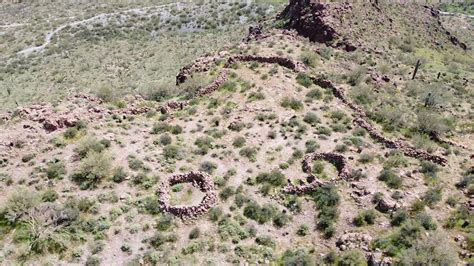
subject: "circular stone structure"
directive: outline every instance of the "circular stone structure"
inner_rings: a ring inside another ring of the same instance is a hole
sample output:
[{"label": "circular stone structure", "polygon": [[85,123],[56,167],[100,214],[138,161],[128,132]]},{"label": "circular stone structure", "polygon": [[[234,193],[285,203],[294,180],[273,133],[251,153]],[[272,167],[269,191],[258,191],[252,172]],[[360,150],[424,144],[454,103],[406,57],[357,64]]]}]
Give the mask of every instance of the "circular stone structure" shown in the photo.
[{"label": "circular stone structure", "polygon": [[[161,208],[163,211],[179,217],[183,219],[193,219],[205,213],[216,204],[217,200],[214,183],[210,176],[202,172],[191,172],[187,173],[174,175],[168,178],[168,180],[160,185],[157,191]],[[197,205],[187,206],[174,206],[170,204],[170,200],[169,191],[171,186],[180,183],[190,183],[204,193],[205,195],[201,202]]]},{"label": "circular stone structure", "polygon": [[349,179],[351,175],[351,170],[348,164],[347,160],[343,155],[335,153],[313,153],[305,156],[302,163],[302,167],[304,172],[310,174],[314,179],[311,183],[307,184],[295,185],[291,183],[284,187],[282,191],[289,194],[304,194],[312,192],[317,188],[325,184],[325,183],[319,180],[311,174],[312,170],[312,162],[316,160],[324,160],[334,164],[338,171],[338,177],[342,179]]}]

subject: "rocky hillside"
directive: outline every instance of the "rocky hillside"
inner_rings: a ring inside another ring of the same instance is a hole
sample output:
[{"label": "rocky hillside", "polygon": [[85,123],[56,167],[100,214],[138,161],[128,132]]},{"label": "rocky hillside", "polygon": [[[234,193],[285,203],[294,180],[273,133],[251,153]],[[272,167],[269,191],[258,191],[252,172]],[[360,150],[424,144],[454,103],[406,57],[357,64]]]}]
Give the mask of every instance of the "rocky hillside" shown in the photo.
[{"label": "rocky hillside", "polygon": [[374,50],[382,51],[389,48],[389,43],[395,39],[400,39],[408,46],[413,45],[413,42],[419,42],[428,45],[441,48],[447,45],[456,45],[465,50],[467,47],[448,31],[443,26],[440,21],[439,11],[431,6],[421,6],[410,2],[402,4],[385,1],[366,1],[356,4],[340,1],[336,3],[327,3],[309,0],[292,0],[279,17],[284,27],[294,29],[301,35],[307,37],[313,41],[324,43],[336,47],[341,47],[347,51],[353,51],[358,48],[365,51]]},{"label": "rocky hillside", "polygon": [[435,8],[412,4],[361,3],[350,4],[292,0],[279,16],[252,27],[241,43],[214,54],[207,54],[182,67],[176,75],[176,86],[153,88],[148,94],[120,95],[101,90],[97,95],[72,94],[64,101],[21,106],[0,115],[0,264],[44,264],[127,265],[200,264],[353,265],[454,265],[474,262],[474,175],[473,69],[474,57],[469,43],[463,45],[446,32]]}]

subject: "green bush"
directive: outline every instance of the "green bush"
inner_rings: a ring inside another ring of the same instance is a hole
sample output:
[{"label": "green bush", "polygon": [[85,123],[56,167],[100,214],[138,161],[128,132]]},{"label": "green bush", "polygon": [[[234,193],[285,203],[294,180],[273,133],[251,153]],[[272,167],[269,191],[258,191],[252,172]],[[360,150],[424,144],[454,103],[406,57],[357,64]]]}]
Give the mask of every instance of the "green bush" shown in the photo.
[{"label": "green bush", "polygon": [[59,195],[56,191],[52,189],[48,189],[42,194],[41,199],[44,202],[52,202],[56,201],[59,197]]},{"label": "green bush", "polygon": [[160,134],[159,140],[159,144],[163,146],[164,146],[168,145],[172,143],[172,139],[170,135],[168,134],[162,134],[161,136]]},{"label": "green bush", "polygon": [[239,151],[239,155],[248,158],[251,162],[255,162],[256,160],[256,156],[258,152],[259,151],[255,148],[251,147],[244,147]]},{"label": "green bush", "polygon": [[307,112],[309,113],[306,113],[303,119],[303,121],[311,125],[312,126],[314,126],[320,123],[321,123],[321,121],[316,114],[312,112]]},{"label": "green bush", "polygon": [[303,103],[300,101],[292,97],[284,97],[281,103],[281,106],[285,108],[290,108],[296,111],[302,110],[304,107]]},{"label": "green bush", "polygon": [[108,177],[110,173],[111,165],[111,160],[109,156],[102,153],[92,152],[87,155],[80,165],[71,176],[72,180],[79,184],[82,189],[87,189],[96,187],[100,182]]},{"label": "green bush", "polygon": [[47,163],[45,170],[46,176],[50,179],[62,179],[65,174],[66,176],[66,169],[64,163],[58,159],[53,159]]},{"label": "green bush", "polygon": [[66,130],[63,134],[64,138],[67,139],[72,139],[76,137],[78,135],[79,131],[74,127],[70,128],[66,129]]},{"label": "green bush", "polygon": [[233,141],[233,146],[237,148],[240,148],[244,146],[246,142],[246,139],[243,137],[236,137]]},{"label": "green bush", "polygon": [[2,207],[1,212],[4,216],[7,221],[11,224],[17,223],[22,216],[30,209],[36,206],[39,202],[36,194],[25,191],[14,191],[8,198],[6,202]]},{"label": "green bush", "polygon": [[195,239],[199,238],[200,234],[200,229],[197,227],[196,227],[192,229],[189,235],[189,239]]},{"label": "green bush", "polygon": [[214,207],[210,209],[209,214],[209,219],[214,222],[219,220],[219,219],[223,214],[223,212],[221,208],[219,207]]},{"label": "green bush", "polygon": [[157,220],[156,225],[156,229],[159,231],[168,231],[173,225],[173,217],[170,215],[166,214],[162,214]]},{"label": "green bush", "polygon": [[402,178],[397,175],[393,170],[389,169],[385,169],[384,168],[378,177],[379,180],[385,182],[389,188],[397,189],[401,188],[402,184]]},{"label": "green bush", "polygon": [[208,161],[205,161],[200,165],[199,170],[207,173],[212,174],[217,167],[218,167],[216,163]]},{"label": "green bush", "polygon": [[164,157],[169,160],[178,160],[182,159],[183,153],[182,155],[182,151],[180,147],[175,145],[169,145],[165,147],[164,146],[163,153]]},{"label": "green bush", "polygon": [[296,78],[297,83],[305,87],[310,87],[313,83],[313,82],[310,77],[306,74],[303,73],[299,73]]},{"label": "green bush", "polygon": [[434,233],[421,238],[418,238],[410,248],[402,251],[398,257],[400,260],[401,265],[458,265],[458,255],[455,248],[453,248],[447,236],[439,232]]},{"label": "green bush", "polygon": [[307,98],[314,99],[322,99],[323,94],[320,89],[314,88],[310,90],[306,95]]},{"label": "green bush", "polygon": [[268,183],[275,187],[280,187],[286,185],[287,181],[287,180],[284,174],[278,170],[273,170],[270,172],[264,172],[259,174],[256,178],[256,182],[260,184],[264,183]]},{"label": "green bush", "polygon": [[119,183],[125,180],[125,179],[128,175],[128,173],[123,169],[125,168],[121,167],[122,166],[114,168],[112,176],[112,180],[117,183]]},{"label": "green bush", "polygon": [[317,217],[317,221],[316,226],[318,230],[322,231],[325,237],[328,238],[332,237],[335,232],[334,223],[338,217],[338,213],[337,208],[340,202],[340,196],[338,195],[336,187],[333,185],[324,185],[317,188],[315,192],[312,195],[314,201],[319,211]]},{"label": "green bush", "polygon": [[206,137],[201,137],[197,138],[194,144],[199,148],[196,153],[202,155],[204,155],[208,153],[210,149],[213,149],[213,139],[209,137],[205,136]]},{"label": "green bush", "polygon": [[434,207],[437,203],[441,201],[442,197],[442,189],[439,187],[435,188],[432,188],[428,189],[423,197],[423,201],[425,202],[427,206],[432,207]]},{"label": "green bush", "polygon": [[363,226],[368,224],[371,225],[375,223],[376,216],[376,212],[375,211],[371,209],[372,210],[364,210],[360,212],[359,213],[353,220],[353,223],[357,226]]},{"label": "green bush", "polygon": [[99,153],[110,147],[110,141],[103,139],[104,140],[99,140],[95,138],[91,137],[84,140],[80,143],[78,144],[74,150],[75,154],[80,158],[84,158],[91,152]]},{"label": "green bush", "polygon": [[273,219],[273,218],[276,214],[277,210],[276,207],[273,206],[269,204],[264,204],[266,205],[261,206],[257,203],[253,201],[250,201],[244,208],[243,214],[246,217],[256,221],[261,224],[263,224]]},{"label": "green bush", "polygon": [[365,257],[361,251],[359,250],[351,250],[343,253],[338,263],[339,266],[353,266],[357,265],[358,266],[367,265],[367,261]]},{"label": "green bush", "polygon": [[409,216],[406,210],[400,209],[393,213],[391,217],[391,221],[390,222],[392,226],[399,226],[408,220]]},{"label": "green bush", "polygon": [[302,249],[299,249],[294,251],[290,250],[285,251],[280,259],[280,265],[290,266],[305,265],[315,265],[315,258],[309,254],[306,250]]},{"label": "green bush", "polygon": [[300,60],[306,65],[310,67],[314,67],[317,66],[318,62],[320,59],[318,54],[312,51],[303,51],[300,55],[299,60]]},{"label": "green bush", "polygon": [[303,224],[299,226],[296,232],[297,235],[300,236],[306,236],[309,232],[309,227],[307,225]]}]

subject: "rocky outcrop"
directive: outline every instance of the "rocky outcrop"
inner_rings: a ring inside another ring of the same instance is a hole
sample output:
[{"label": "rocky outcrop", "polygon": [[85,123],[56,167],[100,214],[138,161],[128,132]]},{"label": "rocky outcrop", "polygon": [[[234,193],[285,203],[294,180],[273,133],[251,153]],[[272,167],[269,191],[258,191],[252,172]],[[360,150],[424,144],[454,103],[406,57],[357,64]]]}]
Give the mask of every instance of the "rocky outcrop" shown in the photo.
[{"label": "rocky outcrop", "polygon": [[356,232],[346,232],[337,238],[336,242],[336,246],[342,251],[350,250],[355,249],[359,249],[365,252],[369,251],[370,249],[370,245],[373,239],[370,235],[364,233]]},{"label": "rocky outcrop", "polygon": [[244,43],[247,43],[251,41],[260,40],[268,37],[269,35],[263,33],[263,26],[260,24],[255,26],[251,26],[250,25],[248,34],[243,40]]},{"label": "rocky outcrop", "polygon": [[[163,211],[179,217],[186,220],[191,220],[197,218],[203,214],[204,214],[217,203],[217,197],[213,181],[207,174],[200,172],[189,172],[189,173],[173,175],[165,182],[160,185],[157,191],[160,207]],[[170,187],[179,183],[190,183],[194,186],[202,191],[205,195],[202,201],[198,205],[190,206],[174,206],[170,204],[169,191]]]},{"label": "rocky outcrop", "polygon": [[309,0],[290,0],[289,4],[279,16],[277,17],[285,22],[285,27],[291,29],[295,29],[301,36],[308,37],[311,41],[323,43],[328,45],[343,46],[346,51],[353,51],[357,48],[355,46],[346,41],[337,42],[340,36],[336,30],[340,23],[336,18],[341,17],[350,11],[352,7],[350,3],[337,4],[337,5],[326,3]]}]

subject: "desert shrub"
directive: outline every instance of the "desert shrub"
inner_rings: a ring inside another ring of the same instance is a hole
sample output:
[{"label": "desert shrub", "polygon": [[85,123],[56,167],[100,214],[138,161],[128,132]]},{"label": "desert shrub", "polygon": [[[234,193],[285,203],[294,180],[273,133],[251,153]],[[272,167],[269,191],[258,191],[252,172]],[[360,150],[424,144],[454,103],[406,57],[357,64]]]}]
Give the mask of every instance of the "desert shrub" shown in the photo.
[{"label": "desert shrub", "polygon": [[338,263],[339,266],[346,266],[363,265],[367,265],[367,261],[365,257],[361,251],[359,250],[351,250],[343,253]]},{"label": "desert shrub", "polygon": [[318,54],[312,51],[303,51],[300,55],[299,60],[300,60],[306,65],[310,67],[314,67],[317,66],[318,62],[320,59]]},{"label": "desert shrub", "polygon": [[93,255],[88,257],[85,263],[86,266],[100,266],[101,262],[101,260],[97,255]]},{"label": "desert shrub", "polygon": [[180,147],[175,145],[169,145],[163,148],[163,155],[166,159],[171,160],[178,160],[182,159],[182,155],[183,157],[182,151]]},{"label": "desert shrub", "polygon": [[25,191],[15,191],[10,195],[5,203],[0,210],[3,215],[7,221],[11,224],[17,223],[22,216],[30,209],[34,207],[38,204],[38,199],[36,194]]},{"label": "desert shrub", "polygon": [[127,158],[129,168],[132,170],[136,171],[141,169],[145,168],[145,166],[144,162],[135,156],[133,155],[129,155]]},{"label": "desert shrub", "polygon": [[303,73],[299,73],[296,78],[297,83],[305,87],[310,87],[313,83],[313,82],[310,77],[306,74]]},{"label": "desert shrub", "polygon": [[363,226],[368,224],[371,225],[375,223],[376,216],[376,212],[374,210],[370,209],[371,210],[366,210],[360,211],[358,215],[355,218],[354,216],[353,223],[357,226]]},{"label": "desert shrub", "polygon": [[250,201],[244,208],[243,212],[244,216],[251,219],[256,221],[261,224],[263,224],[271,220],[276,215],[277,209],[273,205],[267,204],[261,206],[257,203],[253,201]]},{"label": "desert shrub", "polygon": [[453,129],[453,122],[440,116],[440,115],[432,111],[426,110],[417,112],[417,121],[416,125],[419,132],[427,134],[435,133],[441,135]]},{"label": "desert shrub", "polygon": [[221,86],[220,89],[231,92],[235,92],[237,89],[238,84],[234,81],[228,81],[224,82]]},{"label": "desert shrub", "polygon": [[201,137],[197,138],[194,144],[199,148],[196,152],[198,154],[203,155],[207,154],[210,149],[213,149],[213,139],[209,137],[205,136],[206,137]]},{"label": "desert shrub", "polygon": [[357,104],[366,105],[370,104],[374,102],[376,98],[375,98],[373,90],[368,86],[364,84],[360,84],[350,90],[350,94],[349,94],[351,97]]},{"label": "desert shrub", "polygon": [[386,254],[390,256],[394,256],[398,254],[403,250],[409,248],[423,235],[424,229],[419,223],[413,220],[408,220],[396,231],[392,235],[382,238],[378,239],[374,241],[374,247],[383,250]]},{"label": "desert shrub", "polygon": [[294,251],[290,250],[285,251],[280,259],[280,264],[283,265],[287,266],[308,265],[315,265],[315,258],[311,256],[308,252],[303,249],[299,249]]},{"label": "desert shrub", "polygon": [[399,226],[408,220],[409,216],[406,210],[401,209],[399,210],[398,210],[392,214],[390,222],[392,226]]},{"label": "desert shrub", "polygon": [[272,237],[268,236],[258,236],[255,240],[255,241],[257,244],[273,248],[277,247],[275,241],[272,240]]},{"label": "desert shrub", "polygon": [[249,232],[244,228],[236,222],[227,217],[225,218],[224,218],[218,222],[218,233],[221,239],[225,241],[230,239],[233,243],[237,243],[241,240],[245,239],[249,237]]},{"label": "desert shrub", "polygon": [[182,127],[178,125],[171,125],[167,123],[163,122],[156,122],[153,126],[150,133],[153,134],[159,134],[169,132],[175,135],[182,133]]},{"label": "desert shrub", "polygon": [[112,180],[117,183],[119,183],[125,180],[125,179],[128,175],[128,174],[124,169],[124,168],[120,166],[115,168],[114,168],[112,172]]},{"label": "desert shrub", "polygon": [[149,244],[155,248],[158,248],[164,244],[168,242],[174,242],[178,239],[175,238],[177,237],[171,234],[167,235],[166,235],[160,232],[158,232],[149,239]]},{"label": "desert shrub", "polygon": [[318,100],[322,98],[323,94],[320,89],[316,88],[314,88],[310,90],[306,95],[307,98],[314,99],[318,99]]},{"label": "desert shrub", "polygon": [[334,150],[337,152],[342,153],[347,152],[348,150],[348,146],[344,144],[339,144],[337,145],[336,145]]},{"label": "desert shrub", "polygon": [[409,249],[403,250],[399,256],[400,262],[403,265],[454,265],[458,264],[458,256],[456,250],[451,246],[447,236],[439,232],[434,233],[429,235],[418,239],[415,242]]},{"label": "desert shrub", "polygon": [[320,123],[321,123],[321,121],[316,114],[312,112],[307,112],[309,113],[306,113],[303,119],[303,121],[311,125],[312,126],[314,126]]},{"label": "desert shrub", "polygon": [[217,167],[218,167],[217,164],[209,161],[205,161],[200,165],[199,170],[207,173],[212,174]]},{"label": "desert shrub", "polygon": [[223,212],[221,208],[219,207],[214,207],[209,210],[209,219],[214,222],[219,220],[219,219],[223,214]]},{"label": "desert shrub", "polygon": [[237,148],[240,148],[244,146],[246,142],[246,139],[243,137],[236,137],[233,141],[233,146]]},{"label": "desert shrub", "polygon": [[359,84],[362,81],[366,74],[367,70],[365,67],[360,66],[353,70],[348,74],[348,83],[353,86],[355,86]]},{"label": "desert shrub", "polygon": [[420,172],[431,178],[436,178],[438,173],[440,169],[439,168],[436,164],[429,161],[422,161],[421,163],[421,167]]},{"label": "desert shrub", "polygon": [[219,197],[224,201],[225,201],[230,197],[235,194],[236,191],[234,187],[226,187],[219,193]]},{"label": "desert shrub", "polygon": [[441,187],[437,187],[435,188],[431,188],[426,191],[423,197],[423,201],[425,202],[427,206],[432,207],[436,205],[437,203],[441,201],[442,197],[442,191]]},{"label": "desert shrub", "polygon": [[297,235],[300,236],[306,236],[309,232],[309,227],[305,224],[303,224],[299,226],[296,232]]},{"label": "desert shrub", "polygon": [[276,227],[280,228],[288,224],[289,220],[290,220],[289,216],[282,212],[278,212],[273,218],[273,223]]},{"label": "desert shrub", "polygon": [[305,142],[305,146],[306,148],[305,153],[312,153],[316,151],[318,148],[319,150],[320,145],[314,140],[309,140]]},{"label": "desert shrub", "polygon": [[157,219],[156,224],[156,229],[159,231],[168,231],[173,225],[173,218],[171,215],[165,214],[163,214]]},{"label": "desert shrub", "polygon": [[251,101],[257,101],[265,99],[265,95],[261,92],[251,92],[248,97],[248,100]]},{"label": "desert shrub", "polygon": [[389,169],[385,169],[383,170],[382,170],[378,177],[379,180],[384,182],[389,187],[395,189],[399,189],[402,185],[402,178],[393,171],[394,170]]},{"label": "desert shrub", "polygon": [[461,227],[461,228],[467,224],[470,224],[472,220],[472,215],[466,206],[461,205],[461,206],[451,213],[449,217],[446,221],[444,227],[451,229],[459,227]]},{"label": "desert shrub", "polygon": [[74,127],[73,127],[66,129],[66,130],[63,134],[64,138],[67,139],[72,139],[74,138],[78,135],[79,131]]},{"label": "desert shrub", "polygon": [[437,224],[431,216],[424,212],[423,212],[416,214],[415,219],[418,223],[419,223],[427,230],[436,230],[437,228]]},{"label": "desert shrub", "polygon": [[264,172],[259,174],[256,178],[256,182],[260,184],[265,183],[271,184],[271,185],[275,187],[279,187],[285,185],[286,185],[287,181],[285,175],[281,172],[278,170],[273,170],[270,172]]},{"label": "desert shrub", "polygon": [[239,151],[239,155],[248,158],[251,162],[255,162],[256,161],[256,157],[258,150],[256,148],[252,147],[244,147]]},{"label": "desert shrub", "polygon": [[52,189],[47,189],[41,196],[41,201],[46,202],[52,202],[56,201],[59,197],[59,195],[56,191]]},{"label": "desert shrub", "polygon": [[165,134],[160,135],[159,140],[159,144],[163,146],[164,146],[168,145],[172,143],[172,139],[170,135],[165,133]]},{"label": "desert shrub", "polygon": [[109,156],[105,154],[101,153],[94,152],[89,154],[82,161],[81,165],[75,170],[71,176],[72,180],[79,184],[82,189],[87,189],[96,187],[98,183],[105,179],[109,176],[110,172],[111,164],[111,160]]},{"label": "desert shrub", "polygon": [[80,158],[84,158],[91,152],[99,153],[103,151],[107,148],[110,147],[110,141],[103,139],[104,140],[99,140],[95,138],[91,137],[84,140],[77,145],[74,150],[75,154]]},{"label": "desert shrub", "polygon": [[66,173],[66,169],[64,163],[58,159],[51,159],[47,164],[45,170],[46,176],[50,179],[62,179],[63,177]]},{"label": "desert shrub", "polygon": [[99,87],[96,92],[97,97],[98,97],[105,102],[112,102],[116,97],[114,90],[109,86],[103,85]]},{"label": "desert shrub", "polygon": [[246,123],[240,122],[233,122],[235,123],[231,123],[228,128],[233,131],[239,132],[244,129],[246,125],[244,124]]},{"label": "desert shrub", "polygon": [[314,203],[315,202],[319,212],[317,216],[317,221],[316,226],[318,230],[322,231],[325,237],[328,238],[332,237],[334,235],[335,231],[333,224],[337,220],[338,216],[337,206],[339,205],[340,201],[340,196],[338,195],[336,187],[333,185],[323,185],[325,186],[318,187],[312,195]]},{"label": "desert shrub", "polygon": [[375,157],[373,153],[362,153],[360,156],[358,161],[365,164],[367,163],[371,163],[374,159],[374,157]]},{"label": "desert shrub", "polygon": [[408,161],[401,151],[396,151],[394,152],[390,152],[388,157],[384,162],[384,168],[397,168],[403,166],[405,167],[408,166]]},{"label": "desert shrub", "polygon": [[290,108],[296,111],[301,110],[305,107],[304,106],[302,102],[292,97],[284,97],[281,103],[281,106],[285,108]]},{"label": "desert shrub", "polygon": [[193,228],[190,232],[189,237],[189,239],[197,239],[200,235],[200,229],[197,227]]}]

